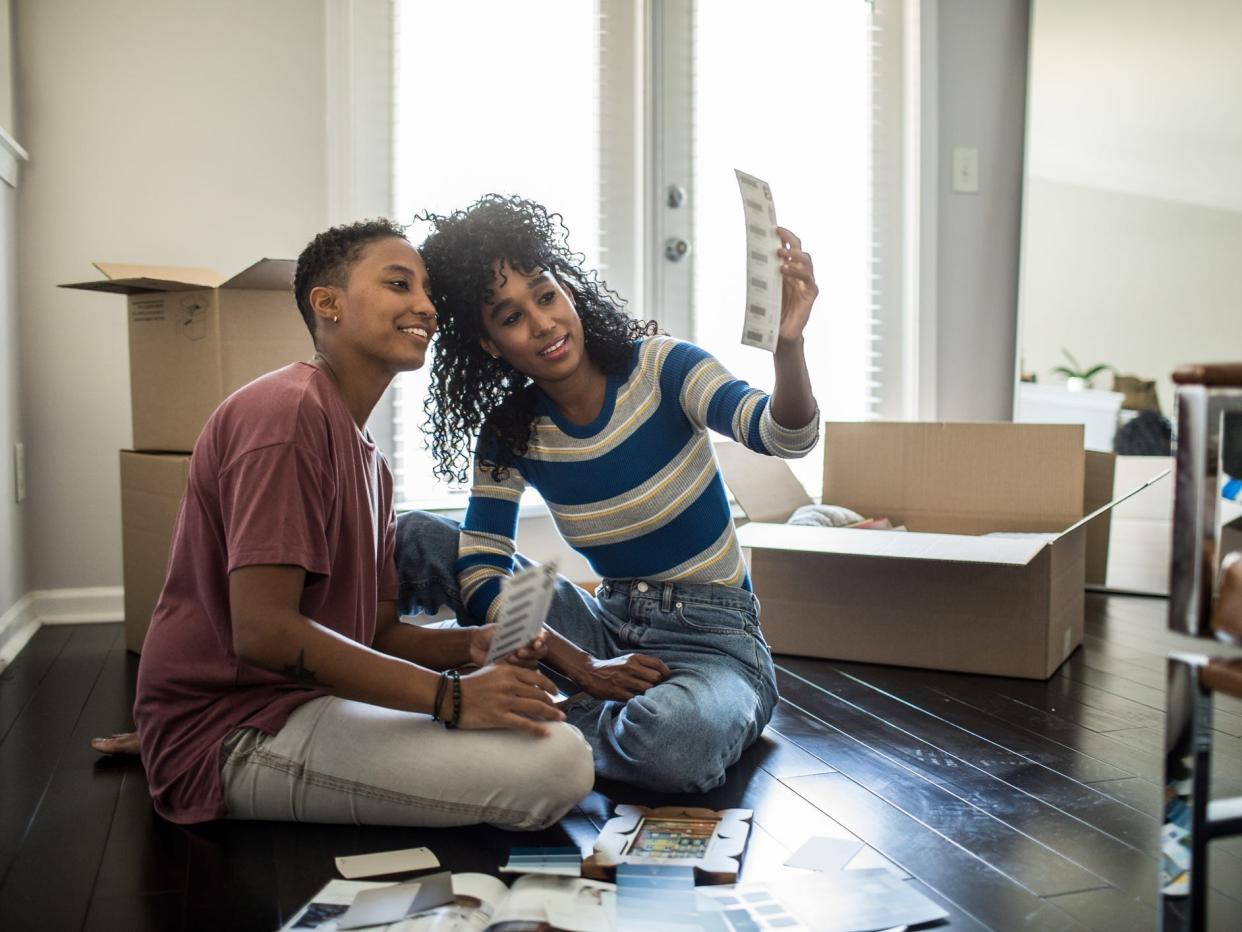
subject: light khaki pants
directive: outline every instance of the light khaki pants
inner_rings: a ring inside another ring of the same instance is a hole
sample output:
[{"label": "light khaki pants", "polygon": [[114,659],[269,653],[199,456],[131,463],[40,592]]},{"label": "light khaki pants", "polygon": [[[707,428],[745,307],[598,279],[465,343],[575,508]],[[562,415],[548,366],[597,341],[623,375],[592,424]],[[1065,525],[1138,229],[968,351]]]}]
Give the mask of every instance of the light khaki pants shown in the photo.
[{"label": "light khaki pants", "polygon": [[540,738],[506,730],[448,730],[425,715],[397,711],[334,697],[321,697],[298,707],[278,734],[271,737],[253,728],[238,729],[226,739],[221,755],[222,781],[230,818],[239,819],[441,827],[485,823],[506,829],[537,830],[553,824],[590,792],[594,779],[591,750],[577,728],[563,723],[549,723],[550,735]]}]

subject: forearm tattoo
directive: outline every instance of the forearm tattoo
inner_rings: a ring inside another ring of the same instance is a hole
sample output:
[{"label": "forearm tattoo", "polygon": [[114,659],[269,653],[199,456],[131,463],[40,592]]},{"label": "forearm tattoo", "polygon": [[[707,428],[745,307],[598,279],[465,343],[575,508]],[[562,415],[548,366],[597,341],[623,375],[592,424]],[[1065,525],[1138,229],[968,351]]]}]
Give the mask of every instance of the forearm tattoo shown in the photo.
[{"label": "forearm tattoo", "polygon": [[300,649],[296,663],[286,666],[283,671],[284,675],[296,682],[306,685],[323,687],[328,685],[319,680],[312,671],[306,668],[304,664],[304,649]]}]

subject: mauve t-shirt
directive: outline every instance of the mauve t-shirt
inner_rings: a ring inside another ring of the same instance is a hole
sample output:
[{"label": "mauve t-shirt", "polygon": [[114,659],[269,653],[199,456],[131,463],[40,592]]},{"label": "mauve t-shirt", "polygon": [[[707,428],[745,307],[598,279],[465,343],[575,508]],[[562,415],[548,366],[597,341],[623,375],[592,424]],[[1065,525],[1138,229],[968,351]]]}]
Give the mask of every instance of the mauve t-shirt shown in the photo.
[{"label": "mauve t-shirt", "polygon": [[301,614],[362,644],[372,644],[378,602],[396,599],[395,540],[391,474],[382,455],[354,422],[336,386],[322,370],[307,363],[297,363],[256,379],[226,399],[207,421],[192,454],[188,484],[174,528],[165,584],[154,612],[141,657],[134,717],[141,736],[141,751],[156,811],[173,822],[190,823],[225,817],[219,760],[222,742],[232,730],[247,726],[275,735],[296,707],[326,693],[240,660],[233,651],[227,575],[239,567],[276,564],[300,566],[308,572],[300,603]]}]

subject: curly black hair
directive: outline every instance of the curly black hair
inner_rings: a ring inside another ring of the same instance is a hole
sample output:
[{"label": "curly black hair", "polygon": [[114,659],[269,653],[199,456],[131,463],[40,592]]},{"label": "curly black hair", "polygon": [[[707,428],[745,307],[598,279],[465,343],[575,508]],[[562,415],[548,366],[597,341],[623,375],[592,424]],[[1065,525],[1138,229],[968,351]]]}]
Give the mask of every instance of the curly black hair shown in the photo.
[{"label": "curly black hair", "polygon": [[313,288],[325,285],[345,287],[350,269],[366,245],[374,241],[390,237],[406,238],[404,227],[386,218],[377,218],[333,227],[316,235],[302,251],[298,259],[293,283],[296,304],[316,346],[316,317],[309,303],[309,294]]},{"label": "curly black hair", "polygon": [[437,335],[429,393],[424,402],[425,432],[429,434],[436,475],[449,481],[465,482],[472,462],[472,439],[479,434],[484,466],[490,468],[493,479],[502,481],[511,465],[528,450],[535,413],[536,389],[528,377],[483,350],[482,307],[493,298],[493,264],[499,260],[520,271],[549,270],[569,293],[582,322],[585,350],[594,364],[607,374],[624,372],[632,356],[634,342],[657,332],[656,322],[635,320],[623,311],[624,301],[592,270],[584,269],[585,256],[569,249],[563,217],[532,201],[515,196],[486,194],[470,207],[446,215],[422,214],[418,219],[432,223],[433,231],[420,248],[430,278],[437,315]]}]

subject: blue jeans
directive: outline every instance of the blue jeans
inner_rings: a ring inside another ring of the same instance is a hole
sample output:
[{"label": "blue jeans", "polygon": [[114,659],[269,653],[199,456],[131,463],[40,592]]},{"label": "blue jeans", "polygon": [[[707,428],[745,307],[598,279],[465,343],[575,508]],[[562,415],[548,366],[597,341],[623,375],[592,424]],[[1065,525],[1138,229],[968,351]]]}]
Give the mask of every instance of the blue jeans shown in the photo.
[{"label": "blue jeans", "polygon": [[[660,658],[670,669],[669,678],[629,701],[603,700],[581,694],[565,710],[568,721],[580,730],[592,748],[597,775],[651,789],[672,792],[703,792],[724,782],[725,771],[762,732],[778,699],[770,651],[759,630],[757,598],[747,590],[719,586],[606,579],[593,597],[560,576],[546,625],[601,660],[636,651]],[[428,513],[410,512],[398,518],[396,554],[400,584],[399,609],[403,614],[434,613],[446,604],[468,623],[454,569],[460,528],[456,522]],[[530,564],[518,554],[518,564]]]}]

